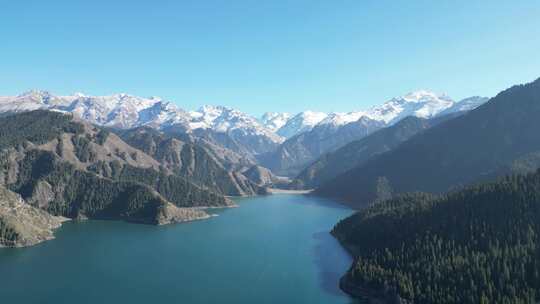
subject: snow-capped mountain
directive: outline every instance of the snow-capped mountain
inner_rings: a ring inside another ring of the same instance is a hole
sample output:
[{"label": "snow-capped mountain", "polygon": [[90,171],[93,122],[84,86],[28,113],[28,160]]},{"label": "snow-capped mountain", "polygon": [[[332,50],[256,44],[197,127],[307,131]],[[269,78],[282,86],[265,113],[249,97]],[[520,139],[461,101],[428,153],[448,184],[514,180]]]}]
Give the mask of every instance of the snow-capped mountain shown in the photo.
[{"label": "snow-capped mountain", "polygon": [[285,113],[278,113],[268,112],[259,120],[270,130],[285,138],[291,138],[299,134],[310,131],[316,127],[326,125],[326,128],[337,128],[358,121],[362,118],[380,122],[386,125],[392,125],[404,118],[408,116],[414,116],[428,119],[440,115],[461,111],[471,110],[480,105],[488,100],[488,98],[482,97],[472,97],[459,102],[456,102],[447,95],[443,94],[438,94],[424,90],[419,90],[402,96],[393,98],[380,105],[374,106],[366,110],[349,112],[345,113],[340,112],[328,113],[308,111],[299,113],[292,117]]},{"label": "snow-capped mountain", "polygon": [[46,91],[32,90],[16,96],[4,96],[0,97],[0,112],[20,112],[41,109],[47,109],[53,107],[64,107],[69,105],[73,101],[74,97],[58,97],[53,95]]},{"label": "snow-capped mountain", "polygon": [[470,110],[487,101],[487,98],[474,96],[455,103],[448,95],[440,95],[427,91],[416,91],[400,97],[393,98],[378,106],[362,111],[326,114],[321,112],[305,111],[292,116],[287,113],[265,113],[262,118],[258,120],[240,111],[220,106],[204,106],[197,110],[188,113],[175,105],[158,97],[143,98],[127,94],[117,94],[106,96],[89,96],[79,93],[68,96],[57,96],[45,91],[33,90],[17,96],[0,97],[0,112],[13,112],[40,109],[48,109],[69,112],[93,123],[110,127],[129,128],[145,125],[161,128],[165,126],[176,124],[184,124],[191,129],[208,128],[218,132],[227,132],[240,129],[250,134],[266,136],[275,142],[281,142],[283,137],[288,138],[301,133],[309,131],[318,125],[331,124],[337,126],[342,126],[365,117],[391,125],[407,116],[415,116],[423,118],[429,118],[442,114],[446,114],[459,111]]},{"label": "snow-capped mountain", "polygon": [[256,155],[274,150],[284,139],[265,127],[256,119],[240,111],[226,107],[220,106],[207,106],[202,106],[199,110],[189,112],[191,119],[189,125],[190,129],[195,130],[211,130],[215,132],[224,133],[233,140],[244,148],[247,153],[251,155]]},{"label": "snow-capped mountain", "polygon": [[326,115],[327,116],[316,125],[319,126],[330,126],[337,127],[345,125],[359,120],[363,117],[372,119],[364,112],[352,112],[346,113],[334,112]]},{"label": "snow-capped mountain", "polygon": [[95,124],[111,127],[122,128],[131,128],[146,125],[158,128],[167,125],[182,123],[187,123],[190,118],[188,113],[172,104],[163,100],[159,97],[143,98],[126,94],[116,94],[108,96],[87,96],[80,93],[68,96],[56,96],[46,91],[41,91],[33,90],[17,96],[9,97],[0,97],[0,112],[16,112],[40,109],[45,109],[73,113],[75,116]]},{"label": "snow-capped mountain", "polygon": [[[308,162],[331,149],[335,149],[349,142],[383,127],[391,125],[408,116],[428,118],[449,113],[470,110],[486,102],[488,98],[472,97],[455,103],[448,95],[440,95],[427,91],[418,91],[391,99],[380,105],[365,110],[345,113],[327,113],[308,111],[298,113],[292,117],[286,113],[267,113],[259,120],[240,111],[222,106],[204,106],[196,111],[187,112],[173,104],[158,97],[143,98],[126,94],[117,94],[106,96],[89,96],[79,93],[67,96],[57,96],[45,91],[33,90],[17,96],[0,97],[0,112],[16,112],[40,109],[46,109],[72,113],[76,116],[98,125],[125,129],[142,126],[148,126],[160,129],[177,130],[200,137],[215,139],[215,144],[226,149],[233,147],[253,159],[258,155],[282,151],[284,155],[275,155],[282,161],[290,159]],[[277,149],[286,138],[285,149]],[[297,168],[293,160],[291,166]],[[303,157],[292,155],[296,153]]]},{"label": "snow-capped mountain", "polygon": [[441,112],[454,105],[456,103],[450,97],[444,94],[440,95],[432,92],[421,90],[399,97],[393,98],[379,106],[374,107],[367,111],[367,116],[371,118],[371,119],[383,121],[388,124],[393,124],[405,117],[410,116],[414,116],[422,118],[433,118]]},{"label": "snow-capped mountain", "polygon": [[33,90],[17,96],[0,97],[0,112],[16,112],[43,109],[72,113],[77,117],[98,125],[126,129],[143,126],[148,126],[159,129],[176,129],[186,133],[191,133],[197,130],[198,135],[210,132],[224,133],[246,149],[243,149],[254,155],[267,152],[275,148],[284,139],[265,127],[256,119],[242,112],[225,107],[215,106],[204,106],[197,111],[187,112],[172,103],[165,101],[158,97],[145,98],[124,94],[117,94],[106,96],[88,96],[79,93],[68,96],[56,96],[48,92]]},{"label": "snow-capped mountain", "polygon": [[225,107],[217,106],[203,106],[197,111],[187,112],[173,104],[158,97],[143,98],[127,94],[117,94],[106,96],[89,96],[79,93],[68,96],[57,96],[45,91],[32,90],[17,96],[0,97],[0,112],[16,112],[40,109],[54,110],[72,113],[80,118],[99,125],[122,128],[130,128],[147,125],[159,128],[166,126],[180,123],[185,124],[191,129],[208,128],[218,132],[225,132],[237,129],[244,129],[249,133],[266,136],[279,143],[281,138],[262,125],[254,118],[242,112]]},{"label": "snow-capped mountain", "polygon": [[[355,140],[359,140],[377,130],[394,124],[408,116],[414,116],[427,119],[441,115],[475,108],[487,100],[487,98],[472,98],[456,103],[446,95],[440,95],[426,91],[418,91],[399,97],[393,98],[379,106],[375,106],[367,110],[345,113],[333,113],[321,115],[322,119],[312,127],[303,132],[298,131],[297,136],[289,137],[276,151],[261,158],[262,164],[272,169],[275,173],[284,175],[293,176],[310,163],[325,153],[335,150]],[[286,125],[292,124],[294,117]]]},{"label": "snow-capped mountain", "polygon": [[280,175],[293,177],[303,170],[307,165],[325,153],[336,149],[350,142],[364,137],[382,128],[386,125],[383,121],[374,120],[364,115],[357,116],[337,113],[331,113],[324,119],[309,130],[298,134],[288,139],[273,152],[258,158],[263,166],[270,168],[275,174]]},{"label": "snow-capped mountain", "polygon": [[191,119],[190,126],[192,129],[203,128],[209,128],[218,132],[232,132],[239,131],[244,133],[247,135],[264,136],[277,143],[282,142],[282,138],[264,126],[256,119],[244,113],[237,110],[222,106],[213,106],[205,105],[198,110],[189,112]]},{"label": "snow-capped mountain", "polygon": [[364,117],[390,125],[395,123],[408,116],[414,116],[422,118],[430,118],[434,117],[443,111],[450,108],[456,104],[451,98],[446,95],[440,95],[427,91],[422,90],[407,94],[403,96],[393,98],[385,102],[381,105],[375,106],[367,110],[344,113],[329,113],[326,118],[320,121],[319,125],[330,124],[337,127],[345,125],[357,121],[361,118]]},{"label": "snow-capped mountain", "polygon": [[265,127],[273,132],[277,131],[287,123],[291,117],[291,114],[287,113],[269,112],[267,112],[263,114],[263,115],[259,120],[264,127],[265,125]]},{"label": "snow-capped mountain", "polygon": [[277,130],[277,134],[283,137],[288,138],[292,137],[298,134],[309,131],[320,122],[327,117],[327,114],[322,112],[305,111],[300,113],[299,113],[291,118],[281,127]]}]

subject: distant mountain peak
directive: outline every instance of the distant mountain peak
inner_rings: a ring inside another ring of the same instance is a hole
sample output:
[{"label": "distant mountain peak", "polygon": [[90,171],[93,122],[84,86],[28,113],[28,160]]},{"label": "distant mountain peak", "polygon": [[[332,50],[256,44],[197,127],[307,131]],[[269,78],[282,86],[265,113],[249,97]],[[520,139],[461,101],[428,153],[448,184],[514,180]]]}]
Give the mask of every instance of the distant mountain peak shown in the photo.
[{"label": "distant mountain peak", "polygon": [[404,100],[410,102],[421,102],[425,100],[441,99],[448,100],[452,100],[446,93],[440,94],[435,93],[429,90],[422,89],[411,92],[410,92],[400,97],[395,98],[398,99]]},{"label": "distant mountain peak", "polygon": [[310,131],[317,126],[330,130],[352,123],[371,120],[390,125],[407,116],[430,118],[443,113],[473,109],[486,100],[479,98],[472,98],[456,103],[445,94],[437,94],[427,90],[418,90],[399,97],[393,98],[382,104],[363,111],[326,113],[309,110],[293,115],[288,113],[272,112],[265,113],[259,120],[236,109],[218,105],[205,105],[194,111],[187,112],[170,102],[158,97],[145,98],[123,93],[101,96],[92,96],[80,93],[66,96],[55,95],[45,90],[31,90],[14,97],[0,97],[0,112],[17,112],[44,109],[71,113],[94,124],[125,129],[142,126],[150,126],[159,129],[177,125],[187,133],[199,129],[206,129],[220,133],[234,133],[236,139],[249,137],[248,142],[258,145],[258,139],[262,139],[263,146],[269,147],[301,133]]},{"label": "distant mountain peak", "polygon": [[271,112],[265,112],[259,120],[263,126],[264,125],[267,128],[273,132],[277,131],[286,124],[291,117],[291,114],[287,113]]},{"label": "distant mountain peak", "polygon": [[325,119],[324,119],[318,124],[323,125],[330,124],[332,125],[339,126],[347,124],[353,122],[357,121],[361,118],[367,115],[366,114],[365,112],[349,112],[347,113],[335,112],[327,115]]},{"label": "distant mountain peak", "polygon": [[414,116],[424,118],[431,118],[437,115],[441,112],[450,107],[455,103],[447,94],[438,94],[425,90],[418,90],[399,97],[395,97],[378,106],[373,107],[367,111],[366,115],[375,120],[383,121],[388,124],[392,124],[407,116]]},{"label": "distant mountain peak", "polygon": [[277,130],[277,134],[286,138],[294,137],[293,136],[310,130],[318,124],[327,117],[327,114],[322,112],[317,112],[308,110],[299,113],[294,116],[289,118],[285,124]]},{"label": "distant mountain peak", "polygon": [[212,129],[218,132],[228,133],[234,131],[234,132],[243,136],[263,136],[275,143],[283,142],[283,139],[268,128],[255,118],[238,110],[224,106],[205,105],[199,108],[199,110],[189,112],[191,117],[190,128],[195,129]]}]

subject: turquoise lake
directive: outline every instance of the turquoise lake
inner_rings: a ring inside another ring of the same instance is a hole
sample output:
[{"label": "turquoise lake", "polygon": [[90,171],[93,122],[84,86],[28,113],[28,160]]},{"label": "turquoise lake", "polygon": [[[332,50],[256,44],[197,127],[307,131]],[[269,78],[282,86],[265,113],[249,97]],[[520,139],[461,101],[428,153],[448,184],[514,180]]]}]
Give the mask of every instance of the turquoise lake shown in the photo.
[{"label": "turquoise lake", "polygon": [[55,239],[30,248],[0,249],[0,297],[3,303],[178,303],[188,304],[211,303],[311,303],[356,303],[338,289],[338,280],[350,265],[351,259],[328,232],[339,220],[351,214],[352,210],[328,200],[300,195],[279,194],[268,196],[238,199],[239,208],[212,210],[217,216],[208,220],[164,226],[153,226],[111,221],[68,222],[57,231]]}]

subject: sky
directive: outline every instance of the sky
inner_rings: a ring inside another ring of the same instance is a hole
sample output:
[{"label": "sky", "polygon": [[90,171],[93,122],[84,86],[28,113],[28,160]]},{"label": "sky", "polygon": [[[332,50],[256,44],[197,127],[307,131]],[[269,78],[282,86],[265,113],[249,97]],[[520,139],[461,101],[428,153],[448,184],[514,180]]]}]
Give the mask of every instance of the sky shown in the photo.
[{"label": "sky", "polygon": [[460,1],[280,0],[195,0],[191,1],[63,0],[38,1],[22,0],[0,0],[0,95],[16,95],[31,89],[44,89],[60,96],[80,92],[90,95],[105,95],[122,92],[146,97],[158,95],[190,111],[204,104],[225,105],[256,115],[269,111],[295,113],[306,109],[329,112],[361,110],[418,89],[425,89],[448,94],[456,100],[474,95],[491,96],[510,86],[535,80],[540,74],[540,1]]}]

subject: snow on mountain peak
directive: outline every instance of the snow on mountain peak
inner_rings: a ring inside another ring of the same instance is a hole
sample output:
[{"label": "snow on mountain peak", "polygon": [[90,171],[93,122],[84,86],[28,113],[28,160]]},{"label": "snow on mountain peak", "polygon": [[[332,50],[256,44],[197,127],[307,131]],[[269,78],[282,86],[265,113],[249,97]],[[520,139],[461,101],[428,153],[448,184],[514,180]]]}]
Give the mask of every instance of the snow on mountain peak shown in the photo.
[{"label": "snow on mountain peak", "polygon": [[353,122],[357,121],[362,117],[366,116],[366,112],[350,112],[346,113],[336,112],[328,114],[326,118],[319,123],[319,125],[324,125],[331,124],[329,125],[339,126],[347,124]]},{"label": "snow on mountain peak", "polygon": [[391,99],[379,106],[372,107],[366,114],[369,118],[376,120],[383,121],[388,124],[392,124],[407,116],[415,116],[423,118],[430,118],[435,116],[439,113],[452,106],[455,102],[448,96],[444,94],[440,95],[426,90],[420,90],[418,91],[412,92],[400,97],[396,97]]},{"label": "snow on mountain peak", "polygon": [[285,125],[290,118],[291,118],[291,114],[287,113],[269,112],[267,112],[263,114],[263,115],[260,119],[261,124],[273,132],[275,132]]},{"label": "snow on mountain peak", "polygon": [[67,96],[56,96],[46,91],[32,90],[14,97],[0,97],[0,112],[15,112],[45,109],[72,113],[81,118],[100,125],[123,128],[129,128],[144,125],[161,125],[169,122],[176,122],[180,121],[179,116],[186,115],[183,110],[161,100],[156,98],[143,98],[123,93],[104,96],[89,96],[79,93]]},{"label": "snow on mountain peak", "polygon": [[287,123],[277,131],[278,134],[288,138],[300,133],[311,130],[316,126],[322,126],[335,128],[356,122],[362,119],[381,122],[387,125],[391,125],[408,116],[414,116],[424,118],[431,118],[450,111],[469,110],[486,101],[488,99],[475,98],[457,103],[452,100],[447,94],[437,94],[427,90],[418,90],[399,97],[395,97],[387,101],[382,104],[371,108],[365,111],[356,111],[344,113],[340,112],[328,113],[330,114],[307,111],[300,113],[289,119]]},{"label": "snow on mountain peak", "polygon": [[269,112],[257,119],[238,110],[223,106],[206,105],[188,113],[174,104],[166,101],[159,97],[144,98],[123,93],[104,96],[88,96],[79,92],[69,96],[57,96],[42,90],[31,90],[16,96],[0,97],[0,112],[16,112],[45,109],[72,113],[77,116],[99,125],[122,128],[130,128],[145,125],[161,128],[176,124],[180,124],[189,130],[200,129],[209,129],[219,132],[232,132],[239,136],[262,136],[272,142],[277,143],[301,133],[312,130],[315,126],[338,127],[364,119],[374,120],[386,124],[392,124],[407,116],[414,116],[428,118],[449,113],[473,109],[487,101],[485,97],[471,97],[456,103],[450,97],[425,90],[415,91],[402,96],[393,98],[378,106],[373,107],[365,111],[357,111],[345,113],[328,113],[309,111],[305,111],[292,116],[288,113]]},{"label": "snow on mountain peak", "polygon": [[289,138],[296,135],[310,130],[319,123],[327,117],[327,114],[322,112],[316,112],[307,110],[309,111],[300,112],[291,118],[290,117],[287,121],[282,127],[277,130],[277,134],[286,138]]},{"label": "snow on mountain peak", "polygon": [[212,129],[218,132],[240,132],[247,136],[252,135],[259,135],[264,136],[275,142],[282,142],[284,139],[277,135],[271,130],[266,127],[256,119],[238,110],[223,106],[204,105],[199,110],[189,112],[191,117],[190,128],[195,129],[201,128],[208,129]]},{"label": "snow on mountain peak", "polygon": [[411,92],[403,96],[395,98],[404,100],[408,102],[412,102],[416,103],[425,101],[429,100],[440,99],[449,99],[449,97],[445,94],[437,94],[433,92],[426,90],[416,90],[418,91]]}]

